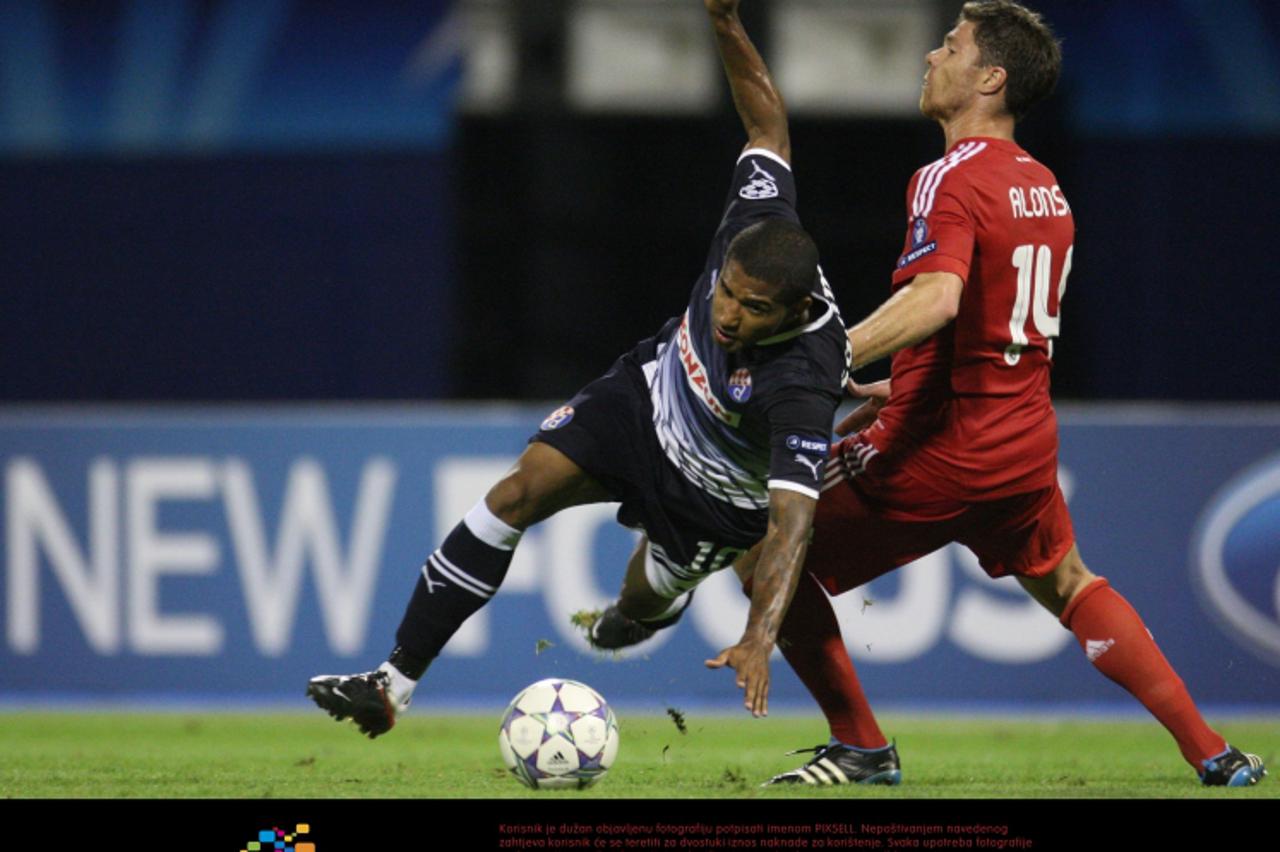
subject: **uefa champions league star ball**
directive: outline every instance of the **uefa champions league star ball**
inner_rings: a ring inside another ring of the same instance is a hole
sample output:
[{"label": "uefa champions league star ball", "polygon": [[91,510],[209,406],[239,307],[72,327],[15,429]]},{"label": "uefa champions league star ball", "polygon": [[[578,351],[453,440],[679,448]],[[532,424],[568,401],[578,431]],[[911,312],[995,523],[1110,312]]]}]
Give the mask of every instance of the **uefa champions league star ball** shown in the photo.
[{"label": "uefa champions league star ball", "polygon": [[503,717],[499,734],[499,747],[505,766],[524,784],[534,789],[586,788],[604,776],[615,760],[619,745],[619,729],[613,712],[599,693],[581,682],[551,677],[524,688],[510,703]]}]

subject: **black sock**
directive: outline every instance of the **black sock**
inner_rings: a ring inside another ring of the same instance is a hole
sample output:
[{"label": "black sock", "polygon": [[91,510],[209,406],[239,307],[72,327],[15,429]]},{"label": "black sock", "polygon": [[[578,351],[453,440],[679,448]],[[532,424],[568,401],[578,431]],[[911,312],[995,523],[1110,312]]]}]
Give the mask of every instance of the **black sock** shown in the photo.
[{"label": "black sock", "polygon": [[505,576],[521,533],[495,518],[482,501],[451,532],[442,544],[427,560],[396,634],[400,659],[416,672],[396,666],[407,676],[416,680],[468,617],[480,608],[494,595]]},{"label": "black sock", "polygon": [[416,681],[421,678],[430,662],[430,658],[424,658],[413,654],[400,645],[396,645],[386,661],[407,678]]}]

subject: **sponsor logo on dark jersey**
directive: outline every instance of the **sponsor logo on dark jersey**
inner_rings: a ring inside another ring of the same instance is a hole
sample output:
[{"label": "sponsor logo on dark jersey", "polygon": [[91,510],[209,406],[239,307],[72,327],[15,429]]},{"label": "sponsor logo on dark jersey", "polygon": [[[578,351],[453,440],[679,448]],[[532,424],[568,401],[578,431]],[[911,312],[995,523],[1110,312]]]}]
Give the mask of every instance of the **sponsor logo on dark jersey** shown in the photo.
[{"label": "sponsor logo on dark jersey", "polygon": [[794,458],[795,461],[803,465],[811,470],[815,479],[818,480],[822,478],[822,468],[824,463],[822,459],[809,460],[802,455],[797,453]]},{"label": "sponsor logo on dark jersey", "polygon": [[789,435],[786,440],[786,445],[788,449],[795,450],[802,452],[826,456],[829,451],[829,445],[827,441],[806,438],[796,435]]},{"label": "sponsor logo on dark jersey", "polygon": [[714,415],[718,419],[736,429],[741,419],[741,414],[728,410],[713,392],[708,374],[695,349],[689,333],[689,315],[687,310],[676,332],[676,340],[681,363],[684,367],[686,379],[689,387]]},{"label": "sponsor logo on dark jersey", "polygon": [[541,424],[540,429],[544,431],[548,431],[556,429],[571,421],[574,415],[574,409],[570,406],[565,405],[559,408],[550,414]]},{"label": "sponsor logo on dark jersey", "polygon": [[734,402],[743,403],[750,398],[752,391],[752,379],[748,368],[741,368],[732,374],[728,380],[729,393]]},{"label": "sponsor logo on dark jersey", "polygon": [[911,244],[913,249],[920,248],[924,243],[927,237],[927,224],[924,217],[917,217],[912,224],[912,232]]},{"label": "sponsor logo on dark jersey", "polygon": [[936,250],[937,246],[936,241],[932,241],[922,246],[917,248],[909,253],[902,256],[897,263],[897,268],[901,269],[907,265]]}]

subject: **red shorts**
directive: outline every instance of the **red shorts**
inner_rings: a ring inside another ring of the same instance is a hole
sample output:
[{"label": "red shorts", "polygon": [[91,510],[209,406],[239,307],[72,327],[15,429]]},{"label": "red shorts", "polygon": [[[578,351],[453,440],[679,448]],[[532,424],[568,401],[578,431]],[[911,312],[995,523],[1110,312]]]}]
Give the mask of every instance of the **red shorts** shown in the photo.
[{"label": "red shorts", "polygon": [[835,446],[816,514],[805,568],[833,595],[847,591],[956,541],[972,551],[990,577],[1013,575],[1036,577],[1050,573],[1061,561],[1074,543],[1073,527],[1059,485],[991,501],[960,501],[947,497],[883,459],[858,435]]}]

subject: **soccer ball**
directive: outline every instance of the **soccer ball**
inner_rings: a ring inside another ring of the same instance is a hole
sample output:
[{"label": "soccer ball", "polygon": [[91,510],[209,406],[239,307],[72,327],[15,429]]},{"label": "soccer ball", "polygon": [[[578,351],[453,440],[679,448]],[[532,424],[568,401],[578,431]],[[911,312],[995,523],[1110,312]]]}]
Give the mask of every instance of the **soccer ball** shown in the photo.
[{"label": "soccer ball", "polygon": [[510,703],[503,717],[499,734],[499,747],[505,766],[524,784],[534,789],[583,788],[590,786],[606,773],[616,758],[619,744],[619,731],[614,713],[598,693],[583,683],[552,677],[525,687]]}]

